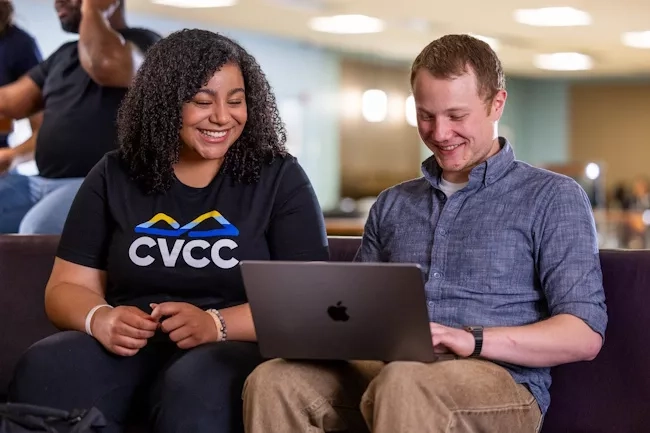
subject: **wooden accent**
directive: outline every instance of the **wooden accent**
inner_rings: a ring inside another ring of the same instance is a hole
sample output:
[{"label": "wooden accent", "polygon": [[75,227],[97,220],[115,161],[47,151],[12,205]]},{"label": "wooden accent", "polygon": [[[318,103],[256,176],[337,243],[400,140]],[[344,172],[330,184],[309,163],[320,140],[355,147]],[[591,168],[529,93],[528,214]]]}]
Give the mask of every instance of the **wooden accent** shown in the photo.
[{"label": "wooden accent", "polygon": [[365,218],[325,218],[326,229],[328,236],[360,236],[363,234],[364,226],[366,221]]},{"label": "wooden accent", "polygon": [[[603,241],[606,242],[605,248],[650,248],[650,236],[646,242],[646,234],[650,228],[644,220],[642,211],[623,211],[612,209],[598,209],[594,211],[594,217],[598,231]],[[329,218],[325,218],[326,228],[328,236],[362,236],[365,223],[365,218]]]},{"label": "wooden accent", "polygon": [[570,148],[571,160],[583,162],[596,162],[604,168],[605,184],[608,189],[622,182],[628,182],[639,176],[650,177],[650,170],[647,165],[650,160],[650,83],[622,83],[618,84],[604,83],[577,83],[570,86]]},{"label": "wooden accent", "polygon": [[[340,127],[341,195],[345,197],[359,198],[376,196],[383,190],[398,183],[420,176],[421,152],[420,139],[416,128],[409,125],[405,119],[404,109],[405,101],[410,93],[409,68],[363,62],[345,58],[341,64],[341,85],[342,103]],[[388,115],[385,121],[377,123],[366,122],[361,113],[361,98],[364,91],[370,89],[380,89],[388,94]]]}]

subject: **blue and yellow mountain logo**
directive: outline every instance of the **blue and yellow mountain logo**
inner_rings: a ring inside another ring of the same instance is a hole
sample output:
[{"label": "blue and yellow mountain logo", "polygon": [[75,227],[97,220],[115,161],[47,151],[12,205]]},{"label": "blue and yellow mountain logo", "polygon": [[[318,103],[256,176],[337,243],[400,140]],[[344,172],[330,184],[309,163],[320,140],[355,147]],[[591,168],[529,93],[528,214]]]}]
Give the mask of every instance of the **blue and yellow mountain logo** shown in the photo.
[{"label": "blue and yellow mountain logo", "polygon": [[[168,236],[178,237],[188,232],[188,237],[198,237],[203,238],[221,236],[238,236],[240,231],[217,211],[213,210],[199,216],[189,223],[181,227],[177,221],[164,213],[158,213],[148,221],[138,225],[135,228],[135,232],[149,235]],[[221,224],[221,228],[203,231],[199,230],[192,230],[204,221],[212,218]],[[167,223],[171,228],[169,229],[152,227],[157,223],[161,221]]]}]

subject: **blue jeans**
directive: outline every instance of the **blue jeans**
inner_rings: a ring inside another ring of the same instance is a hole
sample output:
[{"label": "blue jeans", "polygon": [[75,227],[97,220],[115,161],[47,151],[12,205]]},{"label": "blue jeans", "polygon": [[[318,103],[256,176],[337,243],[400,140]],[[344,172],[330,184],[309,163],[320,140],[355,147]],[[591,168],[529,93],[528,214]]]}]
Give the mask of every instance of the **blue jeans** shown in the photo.
[{"label": "blue jeans", "polygon": [[4,175],[0,175],[0,234],[14,233],[27,234],[60,234],[75,196],[84,179],[82,178],[49,179],[38,176],[26,176],[13,172]]}]

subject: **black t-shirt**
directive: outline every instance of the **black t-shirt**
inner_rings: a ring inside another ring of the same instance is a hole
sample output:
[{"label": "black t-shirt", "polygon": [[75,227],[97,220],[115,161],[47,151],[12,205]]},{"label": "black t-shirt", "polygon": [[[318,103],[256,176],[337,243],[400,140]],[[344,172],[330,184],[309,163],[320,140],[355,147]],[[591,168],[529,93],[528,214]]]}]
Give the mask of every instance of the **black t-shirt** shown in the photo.
[{"label": "black t-shirt", "polygon": [[[42,61],[41,53],[33,37],[20,28],[14,25],[9,25],[0,36],[0,87],[12,83],[20,78],[26,73]],[[7,147],[7,136],[0,133],[0,147]]]},{"label": "black t-shirt", "polygon": [[[44,113],[43,122],[37,138],[35,157],[40,176],[50,178],[84,177],[106,152],[117,148],[116,118],[119,106],[126,93],[127,88],[105,87],[96,84],[83,68],[80,62],[77,40],[63,45],[47,59],[29,72],[29,76],[42,90],[44,105]],[[144,29],[123,29],[118,32],[127,40],[144,52],[161,37],[155,33]]]},{"label": "black t-shirt", "polygon": [[192,188],[175,179],[172,188],[164,194],[146,195],[129,177],[117,152],[110,152],[91,171],[78,192],[67,219],[56,256],[71,262],[107,271],[106,300],[113,305],[134,305],[149,312],[149,303],[171,301],[189,302],[202,308],[221,308],[247,302],[238,262],[246,259],[319,261],[328,260],[329,255],[323,217],[312,187],[304,171],[293,157],[276,158],[272,164],[264,166],[259,183],[253,184],[234,183],[228,175],[219,173],[206,188]]}]

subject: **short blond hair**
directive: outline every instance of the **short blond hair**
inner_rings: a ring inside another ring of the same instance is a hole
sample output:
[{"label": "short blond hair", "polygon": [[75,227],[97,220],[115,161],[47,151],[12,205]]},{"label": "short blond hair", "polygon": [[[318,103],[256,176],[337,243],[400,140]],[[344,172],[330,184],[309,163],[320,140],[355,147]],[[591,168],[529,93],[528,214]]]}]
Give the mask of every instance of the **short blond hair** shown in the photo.
[{"label": "short blond hair", "polygon": [[492,101],[497,92],[505,89],[505,75],[500,60],[492,48],[486,42],[468,35],[447,35],[433,41],[424,48],[412,64],[410,80],[412,87],[417,73],[423,68],[435,77],[447,79],[457,77],[467,73],[470,67],[476,76],[479,95],[485,101]]}]

